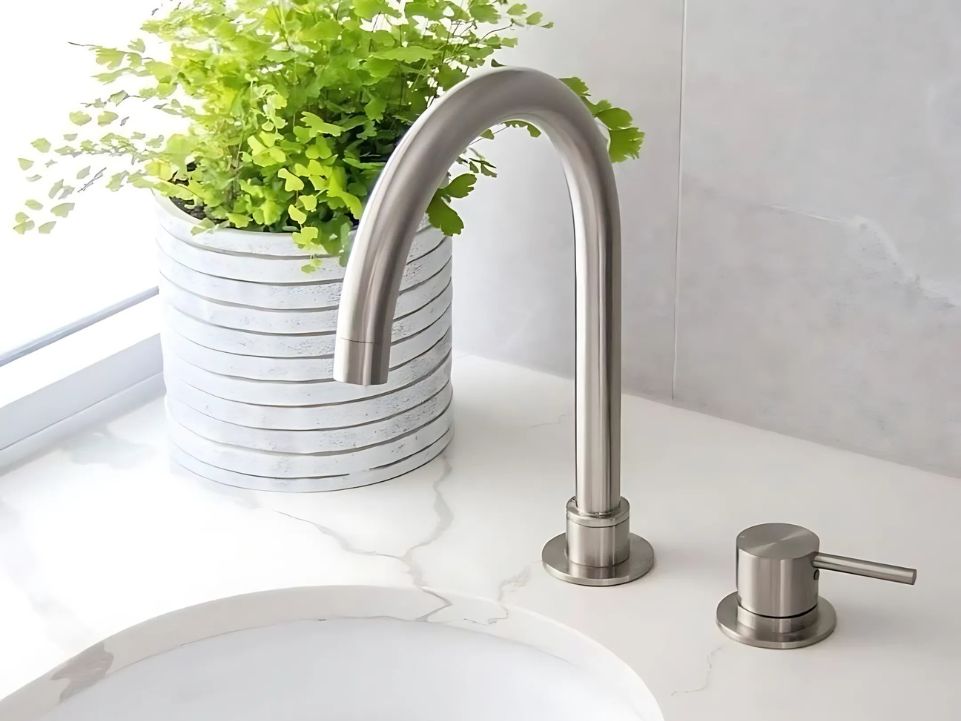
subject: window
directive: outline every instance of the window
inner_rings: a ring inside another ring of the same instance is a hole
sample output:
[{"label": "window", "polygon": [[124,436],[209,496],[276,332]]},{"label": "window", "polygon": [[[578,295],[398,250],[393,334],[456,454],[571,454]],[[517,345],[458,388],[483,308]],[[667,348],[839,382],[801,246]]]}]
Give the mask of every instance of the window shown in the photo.
[{"label": "window", "polygon": [[[0,336],[0,405],[10,409],[22,386],[24,393],[39,392],[38,378],[53,384],[62,374],[81,370],[69,367],[65,354],[89,366],[97,357],[98,345],[104,357],[116,355],[128,340],[110,336],[131,332],[130,323],[115,322],[85,336],[87,342],[74,338],[61,354],[40,351],[156,294],[154,248],[155,217],[151,199],[144,193],[128,192],[116,194],[95,187],[82,193],[71,216],[60,221],[52,234],[19,236],[12,230],[14,216],[28,197],[47,202],[48,182],[28,183],[17,162],[17,157],[31,157],[30,141],[43,136],[55,145],[69,129],[67,114],[99,93],[99,85],[87,76],[97,71],[89,52],[71,43],[126,43],[159,0],[86,0],[80,4],[69,0],[55,0],[43,3],[14,3],[6,7],[4,44],[0,44],[0,74],[5,99],[4,127],[0,137]],[[94,394],[84,394],[83,404],[122,390],[106,381]],[[11,439],[11,425],[0,410],[0,452]],[[64,398],[62,418],[79,411]],[[137,328],[128,345],[143,341],[144,328]],[[18,405],[17,425],[23,426],[24,408]],[[24,364],[29,364],[31,382],[25,383]],[[145,372],[154,375],[160,362],[157,350],[157,363]],[[44,422],[60,419],[48,413]]]}]

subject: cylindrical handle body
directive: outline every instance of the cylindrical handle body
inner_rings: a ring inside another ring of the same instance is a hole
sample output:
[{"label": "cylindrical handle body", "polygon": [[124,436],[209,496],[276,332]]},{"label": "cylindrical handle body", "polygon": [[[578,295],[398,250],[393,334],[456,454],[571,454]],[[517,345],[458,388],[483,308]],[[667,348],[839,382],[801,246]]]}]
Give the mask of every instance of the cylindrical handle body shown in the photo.
[{"label": "cylindrical handle body", "polygon": [[814,533],[802,527],[790,524],[773,523],[750,527],[737,536],[737,591],[740,606],[753,613],[774,618],[786,618],[803,614],[816,607],[818,600],[818,573],[811,563],[819,549],[819,539]]}]

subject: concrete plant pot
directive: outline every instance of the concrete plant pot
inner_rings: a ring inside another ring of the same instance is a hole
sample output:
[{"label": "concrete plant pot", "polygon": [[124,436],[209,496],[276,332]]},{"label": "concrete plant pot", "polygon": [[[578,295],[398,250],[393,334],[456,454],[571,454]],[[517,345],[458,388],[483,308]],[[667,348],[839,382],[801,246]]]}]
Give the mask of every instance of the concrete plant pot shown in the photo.
[{"label": "concrete plant pot", "polygon": [[321,491],[348,488],[380,482],[413,470],[438,455],[450,441],[451,240],[427,225],[414,238],[395,315],[390,380],[386,385],[366,388],[339,384],[332,380],[332,354],[343,269],[334,258],[324,262],[316,273],[306,274],[301,269],[310,257],[296,247],[289,235],[225,229],[193,234],[197,221],[166,198],[158,198],[160,225],[158,240],[161,297],[164,305],[163,343],[168,422],[175,460],[193,472],[221,483],[258,490]]}]

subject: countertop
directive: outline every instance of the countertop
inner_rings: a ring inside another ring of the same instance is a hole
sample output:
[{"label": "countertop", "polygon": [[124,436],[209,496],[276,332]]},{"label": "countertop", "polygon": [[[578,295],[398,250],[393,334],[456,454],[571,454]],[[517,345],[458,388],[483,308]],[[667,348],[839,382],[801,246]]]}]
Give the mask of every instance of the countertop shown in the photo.
[{"label": "countertop", "polygon": [[[361,586],[420,588],[437,604],[443,593],[486,598],[499,614],[540,615],[581,632],[613,652],[643,680],[667,720],[751,721],[833,719],[956,721],[961,713],[961,521],[961,481],[627,396],[623,404],[623,492],[632,504],[632,529],[654,543],[656,568],[638,582],[613,588],[586,588],[560,583],[541,569],[540,552],[547,539],[563,530],[564,506],[573,488],[573,390],[569,380],[461,354],[455,361],[455,439],[442,457],[410,475],[375,486],[326,494],[274,494],[225,488],[172,467],[167,457],[162,400],[155,400],[98,428],[89,429],[0,478],[0,699],[113,634],[160,615],[216,599],[272,589],[313,587],[313,595]],[[794,651],[770,651],[738,645],[718,632],[713,616],[719,600],[734,589],[734,538],[740,529],[769,520],[803,524],[821,535],[822,550],[919,568],[916,587],[824,573],[820,590],[836,607],[839,619],[834,635],[816,646]],[[443,603],[422,618],[450,609]]]}]

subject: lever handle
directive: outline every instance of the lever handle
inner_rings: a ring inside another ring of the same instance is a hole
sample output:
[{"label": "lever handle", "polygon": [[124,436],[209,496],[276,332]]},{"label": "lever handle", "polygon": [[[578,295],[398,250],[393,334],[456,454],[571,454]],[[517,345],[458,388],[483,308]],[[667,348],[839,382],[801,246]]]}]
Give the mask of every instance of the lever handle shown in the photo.
[{"label": "lever handle", "polygon": [[911,585],[916,582],[916,569],[821,553],[818,536],[804,527],[781,523],[767,523],[745,529],[738,535],[736,543],[736,591],[723,599],[717,609],[717,622],[724,633],[741,643],[768,648],[797,648],[815,643],[827,637],[835,628],[836,616],[833,606],[819,595],[819,569],[835,571]]},{"label": "lever handle", "polygon": [[913,568],[903,567],[837,555],[817,553],[812,560],[812,565],[818,569],[833,571],[910,585],[914,585],[917,577],[917,570]]}]

